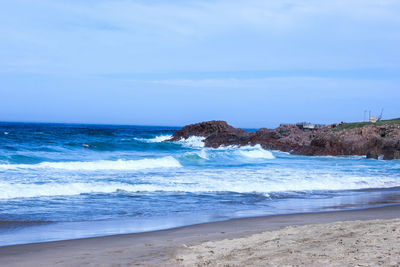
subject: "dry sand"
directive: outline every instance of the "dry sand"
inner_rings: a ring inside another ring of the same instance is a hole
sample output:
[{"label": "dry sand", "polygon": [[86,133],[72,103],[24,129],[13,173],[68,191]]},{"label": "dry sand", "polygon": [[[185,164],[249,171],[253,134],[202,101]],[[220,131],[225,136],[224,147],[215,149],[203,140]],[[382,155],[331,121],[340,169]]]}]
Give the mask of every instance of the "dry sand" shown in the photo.
[{"label": "dry sand", "polygon": [[199,245],[192,246],[179,250],[173,261],[185,266],[400,266],[400,219],[393,220],[382,220],[339,222],[334,223],[302,226],[290,226],[280,230],[270,231],[252,235],[248,237],[210,242],[206,242]]},{"label": "dry sand", "polygon": [[[300,265],[315,266],[355,266],[361,264],[368,266],[387,265],[400,265],[399,223],[400,215],[400,206],[388,206],[384,207],[360,210],[282,215],[239,219],[195,225],[160,231],[51,242],[0,247],[0,266],[38,266],[42,267],[51,266],[173,266],[181,265],[192,266],[207,264],[211,266],[237,265],[242,266]],[[326,225],[333,222],[337,223]]]}]

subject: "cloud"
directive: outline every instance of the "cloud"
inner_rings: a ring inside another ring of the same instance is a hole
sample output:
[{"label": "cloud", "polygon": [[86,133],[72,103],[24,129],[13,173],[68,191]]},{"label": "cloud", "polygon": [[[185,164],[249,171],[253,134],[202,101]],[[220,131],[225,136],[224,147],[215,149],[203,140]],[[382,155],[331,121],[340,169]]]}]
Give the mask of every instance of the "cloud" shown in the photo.
[{"label": "cloud", "polygon": [[254,27],[260,30],[277,29],[297,29],[300,24],[311,24],[316,19],[334,19],[337,24],[349,22],[376,23],[399,23],[400,19],[398,15],[400,5],[399,1],[375,0],[350,0],[344,1],[338,0],[320,1],[316,0],[300,1],[288,0],[274,1],[252,0],[245,1],[231,0],[203,1],[199,0],[193,1],[141,1],[111,0],[107,1],[91,2],[76,7],[76,2],[72,7],[66,2],[60,7],[64,9],[69,6],[71,11],[80,10],[74,14],[126,29],[136,30],[144,25],[144,30],[151,28],[183,35],[195,35],[200,32],[209,33],[225,31],[231,31],[237,27],[250,28]]},{"label": "cloud", "polygon": [[237,79],[233,78],[209,79],[174,79],[146,81],[150,83],[188,89],[193,88],[214,90],[217,89],[240,90],[244,90],[256,92],[280,90],[284,90],[284,94],[292,92],[302,92],[306,95],[310,93],[319,93],[323,97],[331,97],[337,95],[351,95],[355,96],[368,95],[372,97],[378,97],[382,95],[387,96],[387,95],[398,96],[398,86],[399,78],[395,81],[368,79],[338,78],[316,77],[310,77],[304,76],[302,77],[274,77],[251,79]]},{"label": "cloud", "polygon": [[312,0],[298,1],[290,0],[273,1],[255,0],[241,1],[235,0],[141,1],[115,0],[85,1],[15,0],[2,2],[0,7],[0,72],[73,73],[136,73],[145,72],[208,71],[303,68],[314,69],[332,69],[370,67],[390,68],[397,67],[400,56],[397,48],[400,44],[400,17],[400,2],[385,0],[332,0],[324,1]]},{"label": "cloud", "polygon": [[[287,33],[307,27],[317,27],[326,23],[339,26],[343,32],[354,27],[360,27],[360,23],[374,24],[385,23],[400,23],[399,15],[400,5],[399,1],[377,0],[350,0],[346,1],[336,0],[323,1],[313,0],[300,1],[288,0],[274,1],[252,0],[245,1],[227,0],[203,1],[199,0],[179,1],[136,1],[120,0],[86,1],[56,1],[42,0],[34,3],[26,0],[16,0],[19,4],[27,7],[33,12],[22,20],[28,22],[32,17],[36,20],[30,22],[41,27],[52,28],[56,30],[68,28],[78,30],[86,29],[96,31],[119,30],[139,34],[141,38],[164,37],[170,39],[179,37],[204,38],[211,35],[234,32],[235,30],[266,31]],[[46,16],[42,16],[42,12],[46,12]]]}]

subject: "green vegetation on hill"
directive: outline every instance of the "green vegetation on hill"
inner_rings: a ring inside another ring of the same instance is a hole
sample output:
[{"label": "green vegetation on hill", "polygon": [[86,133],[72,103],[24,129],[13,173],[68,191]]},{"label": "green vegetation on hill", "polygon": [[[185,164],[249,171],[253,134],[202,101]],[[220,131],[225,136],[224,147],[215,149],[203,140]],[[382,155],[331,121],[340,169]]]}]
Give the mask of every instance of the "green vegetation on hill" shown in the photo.
[{"label": "green vegetation on hill", "polygon": [[395,118],[397,119],[385,120],[377,121],[376,123],[368,122],[363,122],[345,123],[341,124],[334,128],[334,130],[340,131],[341,130],[348,129],[359,128],[363,127],[367,125],[373,125],[377,126],[386,125],[400,124],[400,118]]}]

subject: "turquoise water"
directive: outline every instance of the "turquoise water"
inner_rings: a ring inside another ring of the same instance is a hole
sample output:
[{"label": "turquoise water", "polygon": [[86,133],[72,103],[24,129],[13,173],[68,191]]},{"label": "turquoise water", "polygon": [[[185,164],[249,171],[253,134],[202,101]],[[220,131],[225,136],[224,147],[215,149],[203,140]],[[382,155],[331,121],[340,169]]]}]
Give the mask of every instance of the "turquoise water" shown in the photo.
[{"label": "turquoise water", "polygon": [[400,199],[400,161],[385,161],[371,160],[360,157],[318,157],[296,156],[276,151],[267,151],[258,146],[252,147],[225,147],[217,149],[204,148],[200,137],[173,143],[165,142],[177,128],[169,127],[46,124],[0,123],[0,245],[16,244],[162,229],[197,223],[222,220],[241,217],[348,209],[355,209],[399,203]]}]

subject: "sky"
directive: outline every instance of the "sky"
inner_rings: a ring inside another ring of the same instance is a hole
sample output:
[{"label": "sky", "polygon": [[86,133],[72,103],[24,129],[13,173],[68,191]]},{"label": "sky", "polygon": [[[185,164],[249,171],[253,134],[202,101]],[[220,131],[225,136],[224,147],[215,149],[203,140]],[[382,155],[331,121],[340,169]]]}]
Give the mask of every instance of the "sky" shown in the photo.
[{"label": "sky", "polygon": [[85,0],[1,0],[0,6],[0,121],[56,122],[180,126],[190,123],[216,119],[226,120],[234,126],[250,128],[275,127],[281,123],[292,123],[304,121],[324,124],[343,121],[362,121],[366,111],[378,116],[383,108],[383,119],[400,117],[400,1],[396,0],[198,0]]}]

